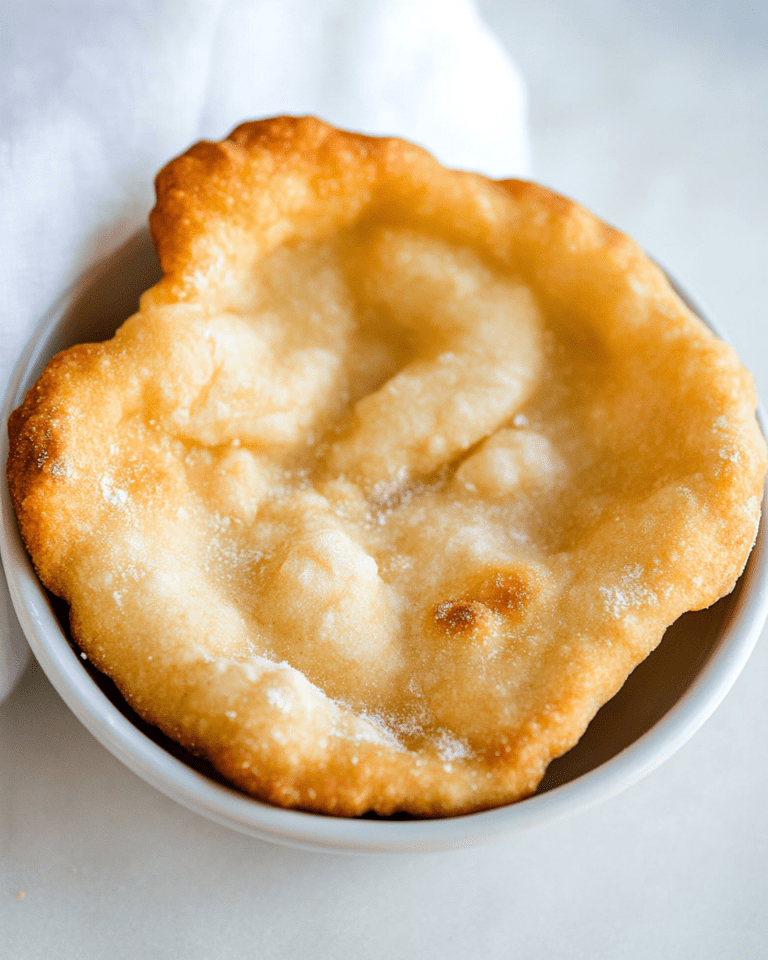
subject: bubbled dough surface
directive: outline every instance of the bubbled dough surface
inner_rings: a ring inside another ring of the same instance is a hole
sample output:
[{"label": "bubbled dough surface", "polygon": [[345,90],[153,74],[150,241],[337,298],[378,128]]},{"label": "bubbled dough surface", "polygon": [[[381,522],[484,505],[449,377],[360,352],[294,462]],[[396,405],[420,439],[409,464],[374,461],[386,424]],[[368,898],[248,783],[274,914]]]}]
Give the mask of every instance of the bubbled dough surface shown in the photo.
[{"label": "bubbled dough surface", "polygon": [[[462,812],[516,799],[533,791],[549,760],[569,747],[680,612],[710,603],[733,585],[754,537],[764,465],[748,375],[665,289],[666,350],[630,315],[624,333],[578,317],[536,286],[536,269],[502,263],[484,247],[399,218],[354,222],[330,235],[293,237],[256,257],[235,291],[206,296],[206,276],[198,276],[195,296],[155,288],[108,345],[75,348],[55,360],[11,427],[19,436],[8,474],[25,537],[44,581],[72,605],[73,630],[89,658],[111,675],[135,709],[253,794],[286,805],[346,814],[406,810],[423,816]],[[642,259],[640,274],[657,297],[660,279]],[[564,223],[567,234],[582,214],[574,205]],[[699,365],[708,371],[710,391],[701,396]],[[619,297],[612,317],[630,309]]]}]

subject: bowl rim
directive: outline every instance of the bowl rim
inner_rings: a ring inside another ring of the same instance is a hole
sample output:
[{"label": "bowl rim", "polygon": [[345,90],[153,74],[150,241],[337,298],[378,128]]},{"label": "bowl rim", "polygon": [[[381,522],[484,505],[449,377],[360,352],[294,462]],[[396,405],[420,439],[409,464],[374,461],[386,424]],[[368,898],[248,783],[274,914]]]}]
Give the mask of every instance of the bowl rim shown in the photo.
[{"label": "bowl rim", "polygon": [[[11,503],[7,482],[0,483],[0,552],[15,613],[37,661],[61,697],[90,733],[128,768],[165,795],[213,821],[256,838],[315,851],[357,853],[430,851],[474,846],[581,811],[614,796],[653,771],[681,747],[712,714],[733,685],[752,652],[768,614],[768,546],[761,518],[754,547],[736,588],[736,594],[719,639],[682,696],[649,730],[613,757],[573,780],[513,804],[473,814],[430,820],[376,820],[334,817],[275,807],[212,780],[175,757],[144,734],[126,718],[93,681],[65,637],[23,543]],[[33,382],[41,361],[50,357],[50,340],[74,303],[98,277],[114,254],[89,269],[57,299],[35,328],[10,377],[4,398],[0,439],[0,462],[5,464],[8,453],[7,420]],[[672,285],[699,317],[724,341],[724,336],[672,279]],[[121,250],[146,241],[145,231],[138,231]],[[757,418],[764,436],[766,432],[762,408],[758,405]],[[768,492],[762,500],[763,519],[768,509]]]}]

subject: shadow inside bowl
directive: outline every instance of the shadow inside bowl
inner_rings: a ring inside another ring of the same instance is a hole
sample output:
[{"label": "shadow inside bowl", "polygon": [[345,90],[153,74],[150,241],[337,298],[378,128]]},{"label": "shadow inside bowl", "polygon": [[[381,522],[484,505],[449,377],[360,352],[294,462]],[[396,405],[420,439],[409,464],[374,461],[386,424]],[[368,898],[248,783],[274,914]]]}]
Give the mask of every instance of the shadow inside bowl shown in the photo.
[{"label": "shadow inside bowl", "polygon": [[734,601],[733,593],[708,609],[685,614],[669,627],[657,649],[634,670],[618,693],[599,710],[576,746],[566,754],[551,763],[536,793],[540,794],[578,778],[608,761],[648,732],[685,694],[716,648]]}]

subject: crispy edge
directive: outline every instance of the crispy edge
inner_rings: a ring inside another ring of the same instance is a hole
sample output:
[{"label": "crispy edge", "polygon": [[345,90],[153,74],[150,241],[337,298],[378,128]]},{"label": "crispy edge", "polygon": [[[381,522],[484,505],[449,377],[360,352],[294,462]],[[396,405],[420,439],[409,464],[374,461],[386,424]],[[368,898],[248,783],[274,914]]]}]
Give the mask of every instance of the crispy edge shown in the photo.
[{"label": "crispy edge", "polygon": [[68,595],[66,583],[59,572],[63,564],[56,543],[57,514],[55,504],[63,480],[57,473],[57,465],[68,456],[69,435],[65,405],[84,372],[96,372],[109,348],[103,344],[82,344],[60,352],[49,361],[40,377],[26,394],[23,403],[11,413],[8,422],[9,453],[6,465],[6,473],[11,501],[16,515],[21,535],[38,575],[46,588],[67,601]]}]

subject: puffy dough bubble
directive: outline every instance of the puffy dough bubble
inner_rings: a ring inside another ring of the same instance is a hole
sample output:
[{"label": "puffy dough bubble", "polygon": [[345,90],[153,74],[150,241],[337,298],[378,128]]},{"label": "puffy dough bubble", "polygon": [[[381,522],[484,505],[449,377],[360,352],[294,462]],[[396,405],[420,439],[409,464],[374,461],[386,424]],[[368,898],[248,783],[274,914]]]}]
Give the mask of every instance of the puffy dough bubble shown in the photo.
[{"label": "puffy dough bubble", "polygon": [[380,388],[356,403],[351,430],[336,446],[330,461],[336,470],[375,483],[426,475],[461,454],[508,419],[530,395],[542,366],[541,313],[529,288],[490,268],[475,252],[414,231],[387,229],[375,233],[363,255],[368,270],[363,294],[414,339],[414,359]]},{"label": "puffy dough bubble", "polygon": [[456,480],[466,488],[483,496],[498,497],[509,495],[522,488],[547,487],[564,471],[564,464],[558,453],[546,437],[533,431],[513,429],[501,429],[482,444],[478,450],[464,461],[456,472]]},{"label": "puffy dough bubble", "polygon": [[329,528],[314,533],[291,547],[275,578],[272,608],[272,616],[293,639],[293,662],[301,669],[304,665],[312,675],[323,674],[323,663],[345,660],[353,673],[373,676],[390,670],[399,658],[392,647],[397,625],[389,589],[380,578],[375,560],[341,530]]},{"label": "puffy dough bubble", "polygon": [[234,516],[245,522],[252,522],[261,503],[269,492],[270,474],[265,464],[258,459],[250,450],[234,448],[223,456],[214,469],[213,501],[222,514]]}]

